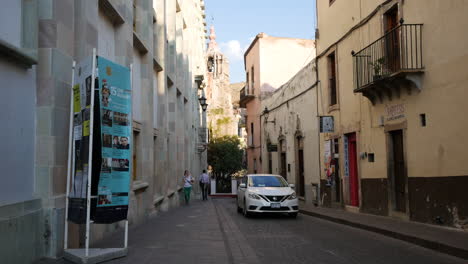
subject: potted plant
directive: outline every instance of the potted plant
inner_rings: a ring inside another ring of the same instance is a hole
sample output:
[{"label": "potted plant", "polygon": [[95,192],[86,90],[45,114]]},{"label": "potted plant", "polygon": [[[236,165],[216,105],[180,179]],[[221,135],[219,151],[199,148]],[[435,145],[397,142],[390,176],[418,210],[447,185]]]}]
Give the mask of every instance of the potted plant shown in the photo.
[{"label": "potted plant", "polygon": [[369,65],[372,67],[373,71],[373,79],[374,81],[378,80],[382,78],[382,71],[385,60],[385,58],[381,57],[383,58],[378,59],[373,62],[369,62]]}]

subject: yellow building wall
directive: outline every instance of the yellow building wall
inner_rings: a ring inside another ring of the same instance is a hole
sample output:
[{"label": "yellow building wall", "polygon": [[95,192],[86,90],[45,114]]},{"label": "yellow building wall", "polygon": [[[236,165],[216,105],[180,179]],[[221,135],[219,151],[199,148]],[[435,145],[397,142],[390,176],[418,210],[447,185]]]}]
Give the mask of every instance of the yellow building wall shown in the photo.
[{"label": "yellow building wall", "polygon": [[[335,132],[320,135],[321,148],[320,163],[324,166],[324,141],[336,137],[340,138],[340,163],[343,162],[343,134],[357,132],[358,172],[360,181],[370,179],[387,179],[388,156],[386,127],[397,124],[406,124],[404,131],[404,144],[408,181],[407,185],[408,209],[407,213],[408,217],[419,221],[430,222],[437,216],[447,219],[447,224],[457,226],[456,220],[468,217],[467,199],[462,197],[463,190],[458,186],[466,184],[468,176],[468,164],[466,163],[468,139],[465,135],[468,127],[465,116],[468,111],[468,105],[465,101],[468,94],[468,36],[465,31],[468,26],[468,1],[460,0],[449,1],[437,0],[385,1],[370,0],[362,1],[343,1],[337,0],[330,6],[328,0],[317,0],[319,35],[317,46],[319,77],[319,115],[333,115],[335,122]],[[362,26],[347,35],[348,31],[359,23],[384,2],[399,4],[399,16],[404,18],[404,24],[423,24],[422,40],[424,72],[421,76],[421,90],[412,89],[410,94],[403,88],[399,99],[394,94],[392,100],[386,97],[374,105],[360,93],[354,93],[354,73],[352,51],[358,52],[379,38],[383,36],[383,16],[389,5],[384,6]],[[338,106],[329,108],[328,71],[327,54],[336,51],[337,73]],[[387,106],[403,105],[404,109],[404,117],[391,121],[387,120]],[[371,163],[364,159],[359,159],[359,154],[375,153],[375,162]],[[387,214],[386,204],[391,208],[390,201],[384,200],[377,211],[382,214]],[[360,189],[359,197],[361,207],[367,194]],[[427,125],[423,127],[420,121],[420,114],[426,114]],[[322,169],[321,179],[326,180],[326,174]],[[342,163],[340,174],[344,175],[344,167]],[[385,198],[381,196],[373,199]]]}]

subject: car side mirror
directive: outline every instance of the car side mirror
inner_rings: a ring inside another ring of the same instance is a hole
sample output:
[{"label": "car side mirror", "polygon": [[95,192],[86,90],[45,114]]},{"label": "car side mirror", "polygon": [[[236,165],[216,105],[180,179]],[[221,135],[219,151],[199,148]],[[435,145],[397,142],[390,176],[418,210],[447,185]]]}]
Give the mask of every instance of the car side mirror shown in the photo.
[{"label": "car side mirror", "polygon": [[295,185],[293,184],[289,184],[290,187],[294,189],[295,187]]},{"label": "car side mirror", "polygon": [[241,183],[239,186],[239,188],[246,188],[246,184],[245,183]]}]

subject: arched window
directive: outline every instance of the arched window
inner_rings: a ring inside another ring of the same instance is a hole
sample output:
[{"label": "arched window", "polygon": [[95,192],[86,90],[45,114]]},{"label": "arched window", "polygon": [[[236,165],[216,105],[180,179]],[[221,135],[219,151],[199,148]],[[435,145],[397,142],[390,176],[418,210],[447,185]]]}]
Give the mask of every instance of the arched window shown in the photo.
[{"label": "arched window", "polygon": [[213,72],[214,70],[214,61],[213,57],[209,57],[208,59],[207,66],[208,72]]}]

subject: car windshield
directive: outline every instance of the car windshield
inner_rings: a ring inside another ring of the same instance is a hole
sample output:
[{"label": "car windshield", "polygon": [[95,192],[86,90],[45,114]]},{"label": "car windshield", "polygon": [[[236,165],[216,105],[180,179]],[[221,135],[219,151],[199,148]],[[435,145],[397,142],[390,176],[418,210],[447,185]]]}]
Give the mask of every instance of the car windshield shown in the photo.
[{"label": "car windshield", "polygon": [[249,187],[287,187],[289,186],[287,182],[280,176],[252,176],[250,177],[249,178]]}]

